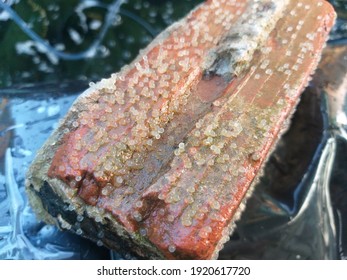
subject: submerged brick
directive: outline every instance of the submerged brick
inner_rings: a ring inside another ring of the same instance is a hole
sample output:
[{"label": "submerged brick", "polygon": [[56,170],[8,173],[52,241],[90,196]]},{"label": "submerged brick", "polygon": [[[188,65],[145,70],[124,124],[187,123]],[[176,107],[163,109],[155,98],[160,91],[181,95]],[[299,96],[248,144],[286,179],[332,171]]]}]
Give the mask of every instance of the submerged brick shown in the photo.
[{"label": "submerged brick", "polygon": [[110,248],[130,250],[143,257],[164,258],[210,259],[217,257],[244,205],[245,198],[260,175],[261,168],[293,111],[301,93],[315,68],[335,17],[334,11],[327,2],[306,0],[300,1],[235,1],[211,0],[201,5],[182,20],[168,28],[143,51],[134,62],[109,78],[91,86],[75,103],[59,127],[40,151],[30,169],[28,176],[27,188],[32,204],[43,219],[102,243]]}]

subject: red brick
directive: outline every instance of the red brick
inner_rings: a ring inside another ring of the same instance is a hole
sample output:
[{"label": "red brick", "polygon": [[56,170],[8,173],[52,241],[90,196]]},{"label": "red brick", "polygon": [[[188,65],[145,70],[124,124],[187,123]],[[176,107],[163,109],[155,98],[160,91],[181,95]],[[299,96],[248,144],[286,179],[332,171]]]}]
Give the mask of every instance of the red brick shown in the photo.
[{"label": "red brick", "polygon": [[[184,19],[161,34],[134,62],[112,77],[93,86],[77,100],[56,132],[47,142],[31,168],[27,188],[32,201],[46,220],[55,220],[61,227],[66,221],[74,231],[80,226],[85,231],[84,236],[97,239],[88,229],[67,219],[68,215],[62,213],[53,215],[49,209],[49,200],[45,199],[40,190],[45,181],[61,200],[72,205],[75,212],[95,220],[128,244],[130,249],[142,256],[173,259],[214,259],[227,239],[242,209],[247,194],[261,174],[261,169],[297,104],[300,95],[317,64],[336,14],[326,1],[290,1],[281,14],[279,1],[258,1],[259,7],[248,15],[253,1],[230,1],[214,0],[201,5]],[[108,246],[118,249],[113,240],[103,237],[102,241]],[[41,199],[44,208],[38,206]]]}]

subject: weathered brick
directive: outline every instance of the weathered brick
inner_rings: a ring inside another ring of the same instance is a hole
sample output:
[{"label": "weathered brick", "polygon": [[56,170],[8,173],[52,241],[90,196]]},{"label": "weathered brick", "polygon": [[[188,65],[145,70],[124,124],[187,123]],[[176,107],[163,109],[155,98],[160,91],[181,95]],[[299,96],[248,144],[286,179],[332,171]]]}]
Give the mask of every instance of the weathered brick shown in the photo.
[{"label": "weathered brick", "polygon": [[335,17],[334,11],[327,2],[307,0],[298,1],[235,1],[211,0],[199,6],[184,19],[167,29],[144,50],[135,61],[110,78],[91,86],[75,103],[56,131],[40,151],[28,174],[27,190],[32,203],[42,218],[95,240],[100,240],[110,248],[131,250],[144,257],[203,259],[215,258],[227,239],[242,208],[245,198],[260,175],[261,168],[280,135],[317,63]]}]

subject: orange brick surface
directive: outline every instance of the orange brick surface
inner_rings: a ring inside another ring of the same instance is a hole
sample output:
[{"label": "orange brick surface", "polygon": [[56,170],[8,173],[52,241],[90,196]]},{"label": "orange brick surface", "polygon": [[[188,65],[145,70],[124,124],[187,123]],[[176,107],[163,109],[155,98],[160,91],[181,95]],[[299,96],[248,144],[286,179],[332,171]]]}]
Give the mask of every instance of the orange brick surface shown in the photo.
[{"label": "orange brick surface", "polygon": [[28,190],[33,205],[44,219],[96,240],[100,239],[108,247],[119,249],[112,237],[98,237],[88,233],[88,229],[63,212],[49,210],[49,200],[42,195],[41,188],[45,181],[63,203],[68,204],[78,215],[93,220],[107,228],[117,239],[124,240],[131,250],[145,257],[176,259],[214,259],[226,241],[241,210],[247,193],[259,176],[261,168],[292,113],[306,84],[317,63],[335,17],[334,11],[327,2],[307,0],[297,1],[235,1],[213,0],[202,4],[185,18],[165,31],[146,48],[132,64],[123,68],[121,72],[92,86],[76,102],[58,129],[41,150],[29,173]]}]

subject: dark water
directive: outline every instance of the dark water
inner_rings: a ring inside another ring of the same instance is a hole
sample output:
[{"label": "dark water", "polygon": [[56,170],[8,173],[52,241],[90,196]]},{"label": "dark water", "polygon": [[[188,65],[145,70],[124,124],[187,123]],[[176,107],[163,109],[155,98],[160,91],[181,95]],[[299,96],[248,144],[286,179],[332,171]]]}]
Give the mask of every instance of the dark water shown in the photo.
[{"label": "dark water", "polygon": [[[139,49],[143,48],[163,29],[186,14],[202,0],[184,0],[176,1],[154,0],[147,1],[135,0],[124,1],[120,0],[98,0],[94,1],[76,0],[52,1],[38,0],[4,1],[10,3],[20,2],[11,6],[16,14],[11,13],[12,20],[8,19],[9,14],[1,10],[1,0],[0,5],[0,87],[30,82],[72,80],[97,80],[118,71],[122,65],[130,62],[138,54]],[[30,22],[30,31],[34,31],[39,38],[28,38],[28,30],[23,30],[23,25]]]},{"label": "dark water", "polygon": [[[200,2],[195,0],[169,1],[111,1],[89,1],[77,0],[55,1],[9,0],[0,2],[0,205],[0,259],[100,259],[111,258],[111,253],[106,249],[69,233],[61,232],[54,227],[38,222],[27,202],[24,190],[25,173],[36,153],[75,99],[88,85],[89,81],[95,81],[119,70],[121,66],[131,61],[141,48],[145,47],[162,29],[183,16]],[[266,167],[265,174],[249,202],[235,233],[219,256],[224,259],[347,259],[347,156],[346,127],[341,127],[340,132],[331,132],[325,98],[311,94],[309,89],[304,95],[289,131],[281,141]],[[346,44],[347,34],[347,12],[346,1],[332,1],[337,9],[339,18],[330,38],[330,44]],[[131,254],[122,257],[115,252],[112,256],[118,258],[132,258]],[[4,3],[12,9],[4,11]]]}]

